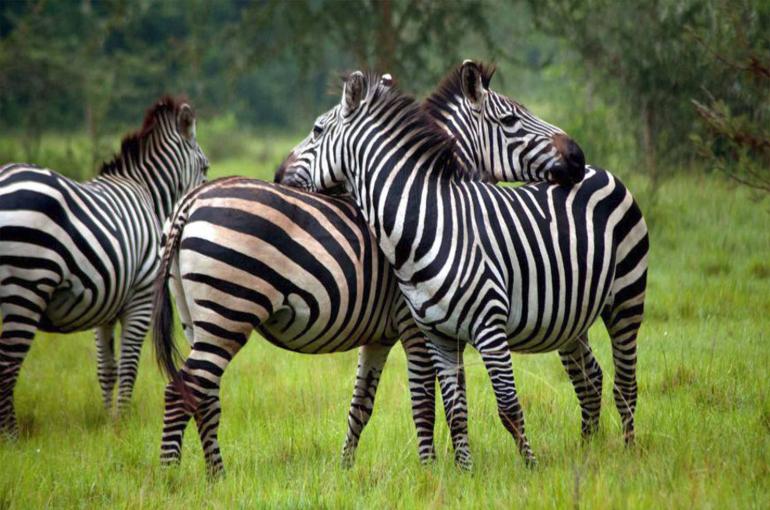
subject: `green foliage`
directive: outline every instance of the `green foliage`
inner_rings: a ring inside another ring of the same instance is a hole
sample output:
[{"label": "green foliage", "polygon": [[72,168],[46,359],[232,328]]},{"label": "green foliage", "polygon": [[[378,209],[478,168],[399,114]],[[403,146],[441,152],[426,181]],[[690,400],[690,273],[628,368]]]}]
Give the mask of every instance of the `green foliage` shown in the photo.
[{"label": "green foliage", "polygon": [[[0,505],[7,508],[78,507],[150,508],[233,507],[268,508],[520,508],[678,508],[764,508],[769,506],[767,452],[770,448],[770,394],[764,383],[770,356],[766,343],[770,312],[770,284],[766,256],[770,249],[770,232],[756,227],[756,216],[770,212],[768,197],[754,203],[722,178],[684,175],[662,182],[655,211],[659,221],[651,232],[651,265],[646,318],[640,335],[638,443],[634,450],[625,450],[611,392],[612,358],[608,337],[600,326],[591,331],[591,343],[605,372],[601,431],[588,446],[580,443],[580,413],[573,390],[555,353],[514,357],[515,374],[526,415],[529,435],[541,463],[534,471],[524,467],[511,438],[499,422],[489,381],[478,355],[470,349],[466,353],[471,447],[475,456],[475,471],[460,474],[452,464],[451,444],[440,410],[436,424],[438,462],[423,468],[417,461],[403,352],[397,346],[391,354],[377,396],[377,409],[362,439],[356,466],[347,472],[338,466],[357,353],[311,356],[287,353],[254,336],[227,370],[222,383],[223,415],[220,440],[228,470],[225,480],[208,484],[199,441],[193,423],[187,430],[181,467],[164,471],[158,461],[165,382],[156,369],[149,346],[144,349],[133,406],[126,420],[114,424],[101,409],[92,333],[38,336],[21,373],[16,395],[23,436],[17,443],[0,443]],[[272,161],[258,166],[249,158],[217,161],[212,168],[264,178],[272,175]],[[256,151],[287,144],[294,137],[255,139],[245,145]],[[628,184],[634,190],[647,187],[647,177],[631,175]]]},{"label": "green foliage", "polygon": [[[721,98],[730,111],[751,112],[752,122],[767,122],[767,84],[761,93],[751,92],[745,77],[718,60],[735,60],[744,65],[750,62],[747,54],[761,56],[767,63],[769,15],[767,2],[701,0],[640,2],[599,0],[548,0],[530,2],[539,28],[565,40],[580,56],[584,75],[599,85],[604,96],[627,107],[636,119],[628,127],[634,129],[645,157],[648,172],[655,178],[662,172],[688,162],[693,154],[692,145],[685,142],[698,127],[698,118],[690,100],[704,97]],[[748,154],[748,159],[766,169],[767,163]],[[720,52],[726,59],[714,58]]]},{"label": "green foliage", "polygon": [[702,124],[702,129],[692,137],[700,153],[715,166],[739,182],[770,193],[770,88],[770,36],[766,28],[770,23],[770,5],[764,3],[752,8],[742,3],[738,9],[728,9],[722,3],[721,15],[710,30],[691,30],[692,37],[711,58],[715,67],[721,68],[723,73],[732,77],[730,88],[716,91],[705,90],[708,100],[704,103],[694,100],[693,104]]}]

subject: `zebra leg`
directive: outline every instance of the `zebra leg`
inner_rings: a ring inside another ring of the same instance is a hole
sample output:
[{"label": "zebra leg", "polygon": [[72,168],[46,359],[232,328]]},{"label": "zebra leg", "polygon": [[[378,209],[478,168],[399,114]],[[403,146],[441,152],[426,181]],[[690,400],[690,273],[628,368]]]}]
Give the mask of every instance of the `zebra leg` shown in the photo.
[{"label": "zebra leg", "polygon": [[455,464],[463,470],[472,470],[472,458],[468,438],[467,409],[463,356],[465,345],[464,341],[454,344],[445,341],[428,341],[428,345],[438,378],[445,410],[446,419],[449,427],[455,454]]},{"label": "zebra leg", "polygon": [[581,429],[583,438],[588,439],[595,433],[598,428],[601,405],[602,385],[602,371],[588,343],[588,335],[584,334],[578,338],[575,342],[559,351],[561,361],[573,385],[580,404],[582,419]]},{"label": "zebra leg", "polygon": [[[232,331],[215,324],[201,321],[201,327],[196,327],[196,341],[180,373],[181,379],[188,395],[184,395],[187,408],[195,418],[206,462],[207,472],[211,478],[222,476],[224,472],[223,462],[218,442],[218,429],[221,412],[221,407],[219,395],[221,378],[230,362],[246,342],[251,328]],[[207,333],[205,340],[201,338],[208,327],[226,336],[218,337]]]},{"label": "zebra leg", "polygon": [[342,453],[342,467],[347,468],[352,467],[355,461],[355,454],[360,436],[367,424],[373,412],[375,397],[381,374],[392,345],[385,345],[377,343],[363,345],[359,350],[359,358],[355,384],[348,417],[348,426],[346,438]]},{"label": "zebra leg", "polygon": [[642,318],[642,304],[615,310],[604,319],[612,342],[613,362],[615,371],[613,392],[617,409],[621,417],[625,443],[629,445],[633,444],[635,438],[634,421],[637,399],[637,380],[636,375],[637,353],[637,337]]},{"label": "zebra leg", "polygon": [[181,461],[181,455],[184,432],[189,421],[192,415],[188,405],[186,405],[179,391],[178,385],[183,383],[180,381],[172,381],[167,384],[164,396],[165,403],[164,422],[161,444],[161,464],[165,466],[177,464]]},{"label": "zebra leg", "polygon": [[151,315],[151,293],[145,299],[135,302],[127,312],[121,317],[121,352],[118,367],[118,380],[117,415],[124,413],[130,401],[136,379],[142,344],[148,331]]},{"label": "zebra leg", "polygon": [[114,324],[108,324],[96,328],[95,333],[97,352],[97,373],[99,382],[102,392],[105,409],[109,412],[112,408],[113,392],[117,376],[117,367],[114,355]]},{"label": "zebra leg", "polygon": [[13,393],[22,364],[30,348],[42,314],[44,304],[33,302],[23,297],[19,296],[0,300],[0,311],[3,317],[2,328],[0,335],[0,436],[6,436],[14,439],[18,437],[18,426],[14,408]]},{"label": "zebra leg", "polygon": [[416,429],[418,445],[418,454],[421,463],[426,464],[435,460],[434,434],[435,416],[435,389],[436,373],[425,338],[421,335],[407,340],[402,340],[402,345],[406,354],[408,377],[412,406],[412,414]]},{"label": "zebra leg", "polygon": [[524,416],[517,394],[512,368],[511,354],[504,337],[498,341],[484,342],[486,345],[479,350],[493,386],[497,402],[499,416],[506,429],[513,435],[520,453],[528,466],[536,465],[536,460],[525,434]]}]

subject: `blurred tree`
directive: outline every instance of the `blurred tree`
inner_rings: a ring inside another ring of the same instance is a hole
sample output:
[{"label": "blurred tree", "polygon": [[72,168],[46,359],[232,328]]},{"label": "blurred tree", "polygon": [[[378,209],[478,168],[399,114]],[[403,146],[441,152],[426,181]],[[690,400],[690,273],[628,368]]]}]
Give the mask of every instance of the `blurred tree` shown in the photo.
[{"label": "blurred tree", "polygon": [[717,4],[718,16],[712,26],[707,28],[690,28],[689,32],[715,68],[732,78],[730,87],[715,92],[705,89],[700,96],[706,96],[706,100],[693,99],[693,105],[702,122],[702,129],[692,137],[700,153],[711,161],[715,166],[740,183],[770,193],[770,32],[770,7],[767,3],[751,6],[747,3],[721,2]]},{"label": "blurred tree", "polygon": [[252,65],[280,57],[296,59],[302,69],[316,69],[328,60],[329,55],[342,55],[342,61],[350,66],[392,73],[397,78],[408,77],[410,90],[423,90],[434,85],[447,69],[447,65],[468,57],[468,36],[473,35],[481,40],[490,59],[500,56],[492,39],[487,9],[495,5],[483,0],[454,0],[450,2],[438,2],[426,0],[368,0],[356,2],[341,0],[314,0],[287,2],[280,0],[267,0],[253,4],[245,10],[242,22],[244,29],[238,31],[244,42],[240,45],[247,50],[245,61]]},{"label": "blurred tree", "polygon": [[674,162],[687,157],[689,153],[683,143],[693,129],[695,120],[687,100],[698,92],[704,81],[702,61],[694,45],[684,37],[683,26],[704,24],[707,17],[706,0],[685,0],[677,3],[654,0],[650,2],[638,2],[631,0],[529,0],[537,26],[548,33],[564,38],[581,57],[587,74],[593,75],[593,82],[601,88],[602,81],[619,86],[622,91],[622,101],[626,102],[637,118],[637,134],[644,154],[647,170],[655,182],[659,174],[659,160]]},{"label": "blurred tree", "polygon": [[[698,0],[637,2],[630,0],[529,0],[538,28],[563,39],[580,55],[585,73],[606,92],[613,94],[632,111],[636,118],[636,131],[654,188],[662,168],[673,169],[694,155],[691,144],[685,143],[695,131],[707,135],[695,137],[701,153],[709,153],[719,167],[725,167],[728,160],[742,162],[731,166],[733,176],[740,180],[757,184],[757,173],[767,173],[768,84],[765,74],[768,63],[770,16],[768,3],[745,0]],[[708,106],[698,101],[694,112],[690,99],[705,100]]]}]

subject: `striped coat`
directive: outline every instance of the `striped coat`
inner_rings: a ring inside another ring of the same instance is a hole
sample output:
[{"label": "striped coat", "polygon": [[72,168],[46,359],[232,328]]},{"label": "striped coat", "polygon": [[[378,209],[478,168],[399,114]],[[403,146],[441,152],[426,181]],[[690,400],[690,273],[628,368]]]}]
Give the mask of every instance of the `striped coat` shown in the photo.
[{"label": "striped coat", "polygon": [[[111,407],[116,379],[118,383],[118,410],[122,409],[129,401],[135,380],[141,345],[149,327],[151,311],[152,286],[158,267],[158,249],[162,224],[176,201],[183,193],[203,180],[208,163],[195,140],[194,115],[190,105],[165,97],[149,111],[139,132],[124,139],[120,152],[111,163],[105,164],[96,178],[84,183],[77,183],[51,170],[23,164],[10,164],[0,168],[0,309],[3,321],[0,337],[0,432],[16,435],[18,431],[13,405],[13,391],[22,363],[37,330],[64,333],[96,328],[100,380],[105,406]],[[121,355],[115,363],[113,332],[117,322],[121,323]]]},{"label": "striped coat", "polygon": [[[514,189],[496,187],[458,174],[454,140],[438,129],[435,122],[413,100],[382,84],[378,77],[355,73],[347,79],[341,103],[318,119],[311,134],[291,152],[288,170],[312,189],[327,189],[343,185],[348,187],[394,270],[413,316],[429,338],[436,362],[446,377],[457,372],[458,341],[468,342],[480,351],[493,384],[501,418],[528,462],[535,461],[524,431],[523,416],[512,375],[510,352],[541,352],[558,349],[577,387],[584,387],[583,412],[599,407],[601,376],[585,337],[589,326],[601,315],[612,337],[616,373],[614,391],[627,442],[633,441],[636,398],[636,337],[642,317],[646,282],[648,238],[644,219],[628,190],[610,173],[592,169],[584,181],[570,189],[542,184]],[[525,124],[512,118],[495,128],[516,137]],[[518,136],[536,160],[542,151],[525,136]],[[595,416],[589,416],[588,425],[595,426]]]}]

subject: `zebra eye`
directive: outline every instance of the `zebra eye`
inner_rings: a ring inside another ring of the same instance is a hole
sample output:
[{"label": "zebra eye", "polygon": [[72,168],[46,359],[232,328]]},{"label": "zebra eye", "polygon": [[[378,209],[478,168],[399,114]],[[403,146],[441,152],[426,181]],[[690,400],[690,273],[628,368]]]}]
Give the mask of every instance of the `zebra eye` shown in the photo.
[{"label": "zebra eye", "polygon": [[500,121],[504,126],[509,127],[513,127],[517,121],[517,117],[512,114],[508,114],[500,118]]},{"label": "zebra eye", "polygon": [[323,130],[323,126],[317,125],[316,123],[313,128],[313,134],[314,138],[316,138],[320,136],[322,134]]}]

